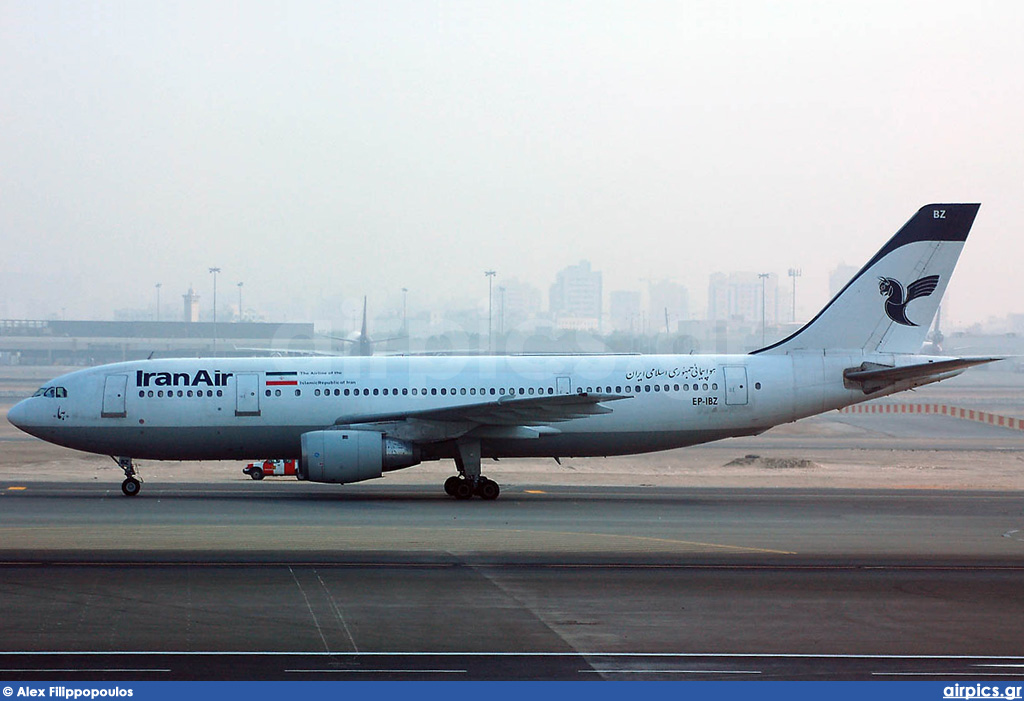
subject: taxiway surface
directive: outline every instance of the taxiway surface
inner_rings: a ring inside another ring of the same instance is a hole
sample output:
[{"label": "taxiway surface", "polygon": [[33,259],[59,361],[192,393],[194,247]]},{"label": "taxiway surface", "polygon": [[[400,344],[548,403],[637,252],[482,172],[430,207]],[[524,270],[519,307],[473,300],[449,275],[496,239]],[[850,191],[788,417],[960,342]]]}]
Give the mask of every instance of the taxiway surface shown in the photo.
[{"label": "taxiway surface", "polygon": [[115,484],[27,483],[0,496],[0,585],[4,603],[0,673],[9,679],[364,678],[582,679],[864,678],[969,674],[980,678],[1011,677],[1020,671],[1024,646],[1024,492],[1000,492],[551,487],[507,490],[497,502],[455,502],[434,486],[328,485],[241,482],[212,485],[148,486],[141,497],[126,500]]}]

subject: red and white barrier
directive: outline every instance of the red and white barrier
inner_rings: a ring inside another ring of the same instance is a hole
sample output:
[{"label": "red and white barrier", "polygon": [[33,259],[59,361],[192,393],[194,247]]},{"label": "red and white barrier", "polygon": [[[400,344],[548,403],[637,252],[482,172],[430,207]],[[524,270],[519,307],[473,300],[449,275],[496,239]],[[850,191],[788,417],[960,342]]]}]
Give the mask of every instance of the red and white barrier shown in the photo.
[{"label": "red and white barrier", "polygon": [[1003,427],[1015,430],[1024,431],[1024,419],[1005,416],[941,404],[916,404],[860,404],[846,407],[841,409],[841,413],[861,414],[926,414],[941,415]]}]

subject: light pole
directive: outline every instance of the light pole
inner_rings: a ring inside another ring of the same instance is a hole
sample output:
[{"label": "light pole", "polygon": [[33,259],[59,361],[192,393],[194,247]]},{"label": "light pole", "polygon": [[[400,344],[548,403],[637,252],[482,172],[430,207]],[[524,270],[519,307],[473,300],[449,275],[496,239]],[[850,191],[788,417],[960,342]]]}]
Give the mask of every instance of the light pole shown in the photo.
[{"label": "light pole", "polygon": [[504,285],[499,287],[501,303],[499,314],[499,335],[504,335],[504,323],[505,301],[505,293],[506,289]]},{"label": "light pole", "polygon": [[237,284],[239,297],[238,314],[238,321],[241,322],[242,320],[242,292],[243,282],[238,282]]},{"label": "light pole", "polygon": [[766,331],[765,312],[765,280],[770,277],[770,273],[761,273],[757,275],[761,279],[762,293],[762,348],[765,344]]},{"label": "light pole", "polygon": [[492,353],[492,289],[493,279],[497,272],[493,270],[489,270],[484,272],[488,280],[488,353]]},{"label": "light pole", "polygon": [[216,352],[217,338],[216,314],[217,310],[216,308],[217,304],[216,298],[217,290],[217,274],[222,270],[218,267],[211,267],[207,270],[213,275],[213,342],[214,352]]},{"label": "light pole", "polygon": [[407,337],[408,336],[407,315],[407,297],[408,289],[404,287],[401,289],[403,296],[402,334]]},{"label": "light pole", "polygon": [[160,320],[160,291],[163,283],[156,283],[155,287],[156,291],[156,321],[159,322]]},{"label": "light pole", "polygon": [[796,268],[791,268],[788,270],[788,274],[792,279],[792,320],[795,324],[796,319],[795,314],[796,302],[795,304],[796,284],[796,279],[802,275],[802,269]]}]

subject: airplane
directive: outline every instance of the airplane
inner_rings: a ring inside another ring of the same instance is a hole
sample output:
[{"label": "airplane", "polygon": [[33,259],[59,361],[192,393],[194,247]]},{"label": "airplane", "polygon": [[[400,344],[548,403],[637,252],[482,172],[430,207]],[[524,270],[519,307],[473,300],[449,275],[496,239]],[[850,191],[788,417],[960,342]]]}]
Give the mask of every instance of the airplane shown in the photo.
[{"label": "airplane", "polygon": [[390,356],[386,357],[153,359],[100,366],[60,376],[9,410],[8,421],[29,434],[58,445],[113,457],[124,472],[123,494],[134,497],[142,488],[135,460],[243,460],[257,454],[272,459],[297,459],[299,479],[342,484],[383,477],[383,473],[434,460],[454,459],[458,473],[445,480],[445,493],[458,499],[497,499],[500,485],[481,474],[482,458],[611,456],[661,451],[733,437],[758,435],[774,426],[953,377],[968,368],[1003,358],[917,355],[978,211],[979,204],[935,204],[922,207],[810,322],[783,340],[743,355]]},{"label": "airplane", "polygon": [[406,339],[406,335],[380,340],[376,340],[371,338],[368,333],[367,314],[367,297],[364,295],[361,330],[358,335],[353,334],[354,337],[344,338],[331,336],[330,339],[352,344],[349,355],[356,356],[370,356],[374,355],[374,346],[377,344],[385,344],[394,340]]},{"label": "airplane", "polygon": [[[374,346],[378,344],[385,344],[392,341],[406,339],[403,326],[403,335],[380,340],[372,339],[368,334],[367,311],[367,297],[364,295],[361,330],[352,334],[346,338],[334,336],[325,336],[330,340],[351,344],[348,355],[357,356],[374,356]],[[274,357],[281,356],[325,356],[334,357],[338,353],[314,350],[298,350],[275,348],[236,347],[235,350],[246,352],[264,354]]]}]

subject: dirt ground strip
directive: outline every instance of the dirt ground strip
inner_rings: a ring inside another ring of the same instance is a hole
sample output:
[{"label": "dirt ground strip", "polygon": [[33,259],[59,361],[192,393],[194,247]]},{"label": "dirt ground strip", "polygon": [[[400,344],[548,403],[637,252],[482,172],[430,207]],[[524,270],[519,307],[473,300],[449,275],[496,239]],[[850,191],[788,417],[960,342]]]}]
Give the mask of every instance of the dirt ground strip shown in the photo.
[{"label": "dirt ground strip", "polygon": [[[1024,490],[1024,433],[1018,437],[1008,432],[1008,439],[992,449],[929,450],[927,440],[904,440],[843,423],[837,413],[775,428],[758,438],[732,439],[711,444],[651,454],[623,457],[563,459],[560,465],[549,459],[485,460],[484,473],[507,488],[552,485],[581,486],[651,485],[707,487],[770,487]],[[24,435],[6,421],[7,406],[3,406],[0,424],[0,485],[10,486],[22,481],[106,481],[119,485],[122,473],[110,458],[57,447]],[[141,474],[148,484],[196,483],[250,480],[240,472],[245,463],[230,461],[185,462],[156,461],[139,463]],[[439,484],[456,470],[450,461],[440,461],[386,474],[381,484]],[[296,484],[294,478],[267,478],[282,484]]]}]

